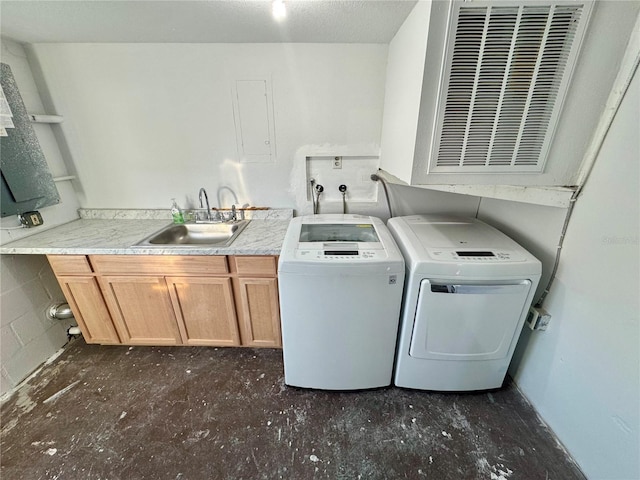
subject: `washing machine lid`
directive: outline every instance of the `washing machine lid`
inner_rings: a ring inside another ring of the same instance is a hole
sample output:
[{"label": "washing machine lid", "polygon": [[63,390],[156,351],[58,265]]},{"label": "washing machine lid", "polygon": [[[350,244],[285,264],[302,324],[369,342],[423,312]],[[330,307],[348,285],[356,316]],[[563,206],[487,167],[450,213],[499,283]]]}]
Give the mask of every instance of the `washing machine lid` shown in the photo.
[{"label": "washing machine lid", "polygon": [[404,259],[389,230],[379,218],[369,216],[337,214],[319,215],[296,217],[291,221],[284,240],[279,263],[279,271],[304,271],[305,265],[316,267],[321,264],[331,268],[342,266],[363,266],[368,265],[375,268],[391,269],[404,271]]},{"label": "washing machine lid", "polygon": [[375,243],[379,245],[380,241],[373,224],[365,221],[361,221],[357,223],[302,223],[298,242],[302,244],[307,243],[322,243],[331,242],[342,243],[346,242],[350,243],[354,242],[361,243]]},{"label": "washing machine lid", "polygon": [[432,215],[416,215],[389,219],[388,225],[400,247],[410,268],[415,271],[426,265],[425,273],[435,274],[478,277],[500,275],[539,275],[541,271],[541,263],[517,243],[498,230],[475,218]]}]

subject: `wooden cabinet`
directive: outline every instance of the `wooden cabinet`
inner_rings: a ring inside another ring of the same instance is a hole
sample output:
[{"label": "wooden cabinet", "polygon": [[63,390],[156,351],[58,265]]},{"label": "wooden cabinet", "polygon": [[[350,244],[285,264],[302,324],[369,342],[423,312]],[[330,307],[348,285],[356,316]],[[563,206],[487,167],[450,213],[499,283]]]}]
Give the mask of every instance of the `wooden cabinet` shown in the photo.
[{"label": "wooden cabinet", "polygon": [[62,290],[87,343],[112,344],[119,344],[121,341],[112,320],[111,315],[107,307],[99,284],[95,276],[87,257],[82,255],[49,255],[48,260],[57,278]]},{"label": "wooden cabinet", "polygon": [[276,278],[236,278],[236,301],[241,332],[242,332],[243,345],[259,347],[281,347],[281,338],[277,282]]},{"label": "wooden cabinet", "polygon": [[58,280],[63,292],[87,343],[112,344],[121,343],[106,305],[96,278],[92,276],[76,276],[58,275]]},{"label": "wooden cabinet", "polygon": [[93,270],[86,256],[82,255],[48,255],[47,258],[53,270],[56,274],[67,274],[71,275],[82,274],[92,274]]},{"label": "wooden cabinet", "polygon": [[277,256],[175,256],[115,255],[78,256],[74,255],[52,255],[48,258],[81,329],[88,343],[140,345],[187,345],[281,347],[281,340],[277,283]]},{"label": "wooden cabinet", "polygon": [[281,338],[278,293],[277,282],[277,258],[269,256],[233,256],[229,261],[234,283],[235,299],[243,345],[258,347],[281,347]]},{"label": "wooden cabinet", "polygon": [[231,282],[230,278],[202,277],[167,277],[166,279],[175,314],[179,320],[178,324],[185,344],[193,345],[236,346],[240,345],[240,337],[237,324]]},{"label": "wooden cabinet", "polygon": [[182,343],[182,339],[164,278],[155,276],[102,276],[100,280],[104,296],[121,339],[124,344],[151,345],[178,345]]},{"label": "wooden cabinet", "polygon": [[95,271],[104,275],[110,274],[119,275],[133,274],[134,275],[145,274],[166,276],[171,275],[224,275],[228,273],[227,256],[207,256],[133,255],[93,255],[88,258]]}]

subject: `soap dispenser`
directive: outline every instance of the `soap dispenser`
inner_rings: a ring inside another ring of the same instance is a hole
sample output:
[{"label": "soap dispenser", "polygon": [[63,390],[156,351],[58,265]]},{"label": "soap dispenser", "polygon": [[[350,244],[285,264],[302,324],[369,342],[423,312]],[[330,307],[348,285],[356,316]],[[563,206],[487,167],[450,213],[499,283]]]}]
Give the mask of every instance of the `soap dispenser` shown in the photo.
[{"label": "soap dispenser", "polygon": [[184,218],[182,213],[179,208],[175,199],[176,198],[172,198],[171,215],[172,213],[173,223],[176,224],[184,224]]}]

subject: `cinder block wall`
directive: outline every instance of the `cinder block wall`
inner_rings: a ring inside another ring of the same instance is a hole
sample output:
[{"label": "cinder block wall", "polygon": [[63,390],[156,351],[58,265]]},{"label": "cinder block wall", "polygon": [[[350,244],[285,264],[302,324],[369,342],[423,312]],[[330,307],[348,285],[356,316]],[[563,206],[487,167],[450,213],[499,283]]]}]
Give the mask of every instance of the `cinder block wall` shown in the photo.
[{"label": "cinder block wall", "polygon": [[46,315],[47,307],[55,302],[65,302],[64,297],[45,256],[41,255],[3,255],[0,259],[1,263],[0,304],[0,396],[12,389],[67,342],[66,330],[74,321],[49,320]]}]

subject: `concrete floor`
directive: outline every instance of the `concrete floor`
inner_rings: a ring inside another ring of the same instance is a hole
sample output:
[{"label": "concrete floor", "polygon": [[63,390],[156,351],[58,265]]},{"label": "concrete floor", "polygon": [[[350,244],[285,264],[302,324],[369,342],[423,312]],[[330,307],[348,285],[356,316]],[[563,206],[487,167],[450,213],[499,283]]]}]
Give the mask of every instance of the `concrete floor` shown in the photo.
[{"label": "concrete floor", "polygon": [[585,479],[514,387],[488,393],[439,394],[393,388],[354,393],[335,393],[294,389],[284,385],[282,358],[280,350],[191,347],[172,348],[91,346],[80,340],[73,342],[60,357],[46,367],[2,404],[1,457],[0,477],[4,479],[300,479],[531,479]]}]

